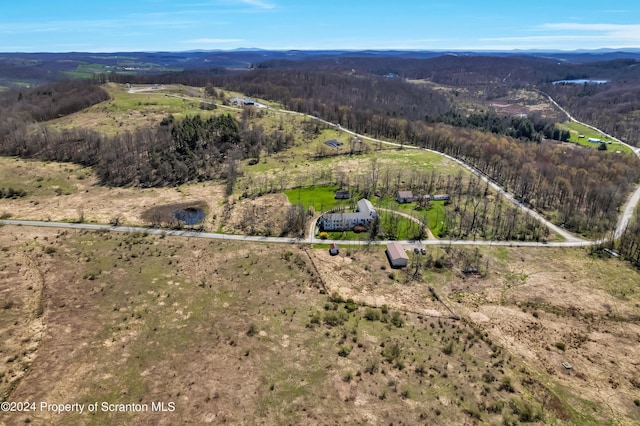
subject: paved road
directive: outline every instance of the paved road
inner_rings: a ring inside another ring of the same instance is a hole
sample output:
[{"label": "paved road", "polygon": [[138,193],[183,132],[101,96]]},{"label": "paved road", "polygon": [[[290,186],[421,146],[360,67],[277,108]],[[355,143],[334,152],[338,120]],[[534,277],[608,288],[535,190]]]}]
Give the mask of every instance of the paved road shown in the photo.
[{"label": "paved road", "polygon": [[[327,244],[336,243],[340,245],[355,246],[378,245],[387,245],[392,240],[376,241],[371,242],[367,241],[324,240],[313,237],[301,238],[252,236],[212,233],[184,230],[171,230],[156,228],[118,226],[95,224],[17,220],[0,220],[0,225],[26,226],[65,229],[73,229],[99,231],[124,232],[137,232],[160,235],[238,241],[284,243],[293,244]],[[573,241],[542,243],[534,242],[504,241],[480,241],[458,240],[396,240],[407,248],[421,247],[426,245],[441,246],[453,245],[460,246],[468,245],[477,246],[539,247],[582,247],[596,244],[596,241]]]}]

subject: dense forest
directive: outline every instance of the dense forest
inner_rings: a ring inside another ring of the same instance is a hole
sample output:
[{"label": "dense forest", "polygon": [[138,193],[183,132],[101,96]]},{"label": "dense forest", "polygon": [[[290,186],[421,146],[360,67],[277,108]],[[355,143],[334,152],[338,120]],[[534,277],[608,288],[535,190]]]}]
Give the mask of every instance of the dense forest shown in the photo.
[{"label": "dense forest", "polygon": [[434,123],[443,123],[452,125],[458,127],[470,128],[492,133],[505,135],[513,138],[539,142],[544,138],[562,141],[568,141],[570,137],[570,132],[566,130],[561,130],[553,123],[538,116],[501,116],[493,111],[481,112],[477,112],[466,115],[453,111],[433,118],[427,116],[427,122]]}]

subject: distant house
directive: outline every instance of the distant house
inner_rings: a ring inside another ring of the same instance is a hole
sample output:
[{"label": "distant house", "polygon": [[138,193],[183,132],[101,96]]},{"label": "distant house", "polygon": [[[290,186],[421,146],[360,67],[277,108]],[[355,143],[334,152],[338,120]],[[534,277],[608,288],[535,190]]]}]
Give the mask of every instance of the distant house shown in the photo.
[{"label": "distant house", "polygon": [[386,254],[392,267],[399,268],[407,266],[408,262],[408,256],[405,251],[401,244],[396,242],[392,242],[387,245],[386,250]]},{"label": "distant house", "polygon": [[344,231],[353,229],[357,225],[367,226],[376,216],[376,212],[369,200],[363,198],[357,202],[357,211],[352,213],[326,213],[321,216],[318,222],[319,226],[325,231]]},{"label": "distant house", "polygon": [[596,138],[588,138],[588,142],[594,143],[598,143],[603,142],[600,139]]},{"label": "distant house", "polygon": [[330,246],[329,252],[331,256],[335,256],[336,255],[339,253],[339,249],[337,244],[333,243]]},{"label": "distant house", "polygon": [[350,191],[348,190],[342,189],[337,191],[336,190],[334,198],[337,199],[349,199],[350,197]]},{"label": "distant house", "polygon": [[411,191],[398,191],[397,198],[397,202],[401,204],[404,203],[409,203],[413,202],[414,199],[413,194]]}]

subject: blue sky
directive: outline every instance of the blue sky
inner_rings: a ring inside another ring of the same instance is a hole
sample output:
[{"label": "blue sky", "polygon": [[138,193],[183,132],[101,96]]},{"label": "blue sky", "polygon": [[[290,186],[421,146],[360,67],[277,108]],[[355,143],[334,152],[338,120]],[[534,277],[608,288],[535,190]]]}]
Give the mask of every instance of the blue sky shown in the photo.
[{"label": "blue sky", "polygon": [[636,0],[600,1],[556,1],[402,0],[184,0],[114,0],[100,1],[54,0],[12,0],[3,5],[0,14],[0,52],[54,52],[77,51],[102,52],[129,51],[177,51],[197,49],[232,49],[242,47],[255,47],[269,49],[411,49],[438,50],[585,49],[634,47],[640,49],[640,2]]}]

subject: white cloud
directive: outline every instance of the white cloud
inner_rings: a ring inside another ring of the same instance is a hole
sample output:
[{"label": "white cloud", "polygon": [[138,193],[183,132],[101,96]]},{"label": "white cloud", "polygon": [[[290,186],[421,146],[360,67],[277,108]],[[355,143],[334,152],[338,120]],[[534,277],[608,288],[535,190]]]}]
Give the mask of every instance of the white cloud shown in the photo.
[{"label": "white cloud", "polygon": [[276,7],[276,5],[262,0],[239,0],[240,2],[241,3],[256,7],[263,9],[272,9]]},{"label": "white cloud", "polygon": [[530,48],[587,49],[608,47],[612,48],[635,47],[640,47],[640,25],[632,24],[591,24],[568,22],[562,23],[548,23],[529,29],[535,35],[504,37],[481,38],[480,41],[493,43],[495,42],[508,43],[511,48]]}]

